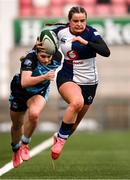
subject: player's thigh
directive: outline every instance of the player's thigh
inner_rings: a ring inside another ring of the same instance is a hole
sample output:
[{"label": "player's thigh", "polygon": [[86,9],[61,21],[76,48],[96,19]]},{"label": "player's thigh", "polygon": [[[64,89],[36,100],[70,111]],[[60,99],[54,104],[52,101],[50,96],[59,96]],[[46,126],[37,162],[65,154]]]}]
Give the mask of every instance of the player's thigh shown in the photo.
[{"label": "player's thigh", "polygon": [[69,103],[75,101],[80,101],[82,104],[84,100],[83,99],[83,98],[80,86],[79,87],[76,83],[72,82],[66,82],[60,86],[59,91],[61,95],[67,103]]},{"label": "player's thigh", "polygon": [[36,96],[32,96],[27,102],[28,110],[31,112],[35,112],[39,114],[44,108],[46,104],[46,101],[44,97],[40,95],[34,95]]}]

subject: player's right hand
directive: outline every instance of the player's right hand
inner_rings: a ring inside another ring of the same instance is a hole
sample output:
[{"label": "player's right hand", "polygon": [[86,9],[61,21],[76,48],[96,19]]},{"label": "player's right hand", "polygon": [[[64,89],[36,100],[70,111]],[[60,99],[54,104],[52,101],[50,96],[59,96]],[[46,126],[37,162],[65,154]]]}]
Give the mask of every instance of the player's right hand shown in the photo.
[{"label": "player's right hand", "polygon": [[55,71],[52,70],[48,72],[45,76],[46,80],[49,80],[53,81],[55,77]]},{"label": "player's right hand", "polygon": [[44,46],[43,48],[43,44],[40,40],[38,36],[37,38],[36,45],[35,43],[36,49],[38,49],[40,51],[45,51]]}]

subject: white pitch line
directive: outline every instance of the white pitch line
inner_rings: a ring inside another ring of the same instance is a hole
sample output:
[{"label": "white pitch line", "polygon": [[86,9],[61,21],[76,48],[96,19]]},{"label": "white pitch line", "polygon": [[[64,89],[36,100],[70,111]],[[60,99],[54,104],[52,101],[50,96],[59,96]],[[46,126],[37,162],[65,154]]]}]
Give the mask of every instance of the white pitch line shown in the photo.
[{"label": "white pitch line", "polygon": [[[53,145],[53,137],[50,138],[44,141],[40,144],[33,148],[30,152],[30,157],[33,158],[31,157],[35,156],[44,150],[48,148]],[[0,169],[0,176],[1,176],[9,171],[14,168],[13,165],[12,161],[6,164],[1,168]],[[21,163],[23,162],[22,160]]]}]

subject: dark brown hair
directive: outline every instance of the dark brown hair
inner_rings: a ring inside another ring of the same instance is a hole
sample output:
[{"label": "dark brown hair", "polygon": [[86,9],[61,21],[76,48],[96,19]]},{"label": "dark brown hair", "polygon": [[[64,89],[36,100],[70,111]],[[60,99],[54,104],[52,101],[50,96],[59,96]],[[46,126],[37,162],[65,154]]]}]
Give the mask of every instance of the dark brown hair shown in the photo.
[{"label": "dark brown hair", "polygon": [[87,18],[87,13],[85,9],[84,8],[79,6],[74,6],[76,7],[72,7],[69,12],[68,15],[68,20],[71,20],[73,15],[73,14],[78,13],[85,13],[85,14]]}]

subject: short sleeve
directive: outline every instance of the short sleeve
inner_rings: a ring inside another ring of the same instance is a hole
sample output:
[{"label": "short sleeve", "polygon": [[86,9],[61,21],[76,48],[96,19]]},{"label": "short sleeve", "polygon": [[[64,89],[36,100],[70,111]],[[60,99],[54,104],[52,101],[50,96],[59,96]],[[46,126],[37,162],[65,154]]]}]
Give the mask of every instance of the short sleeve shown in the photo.
[{"label": "short sleeve", "polygon": [[36,59],[34,54],[32,53],[33,54],[29,54],[22,60],[21,67],[21,71],[33,71],[34,68],[36,63]]}]

